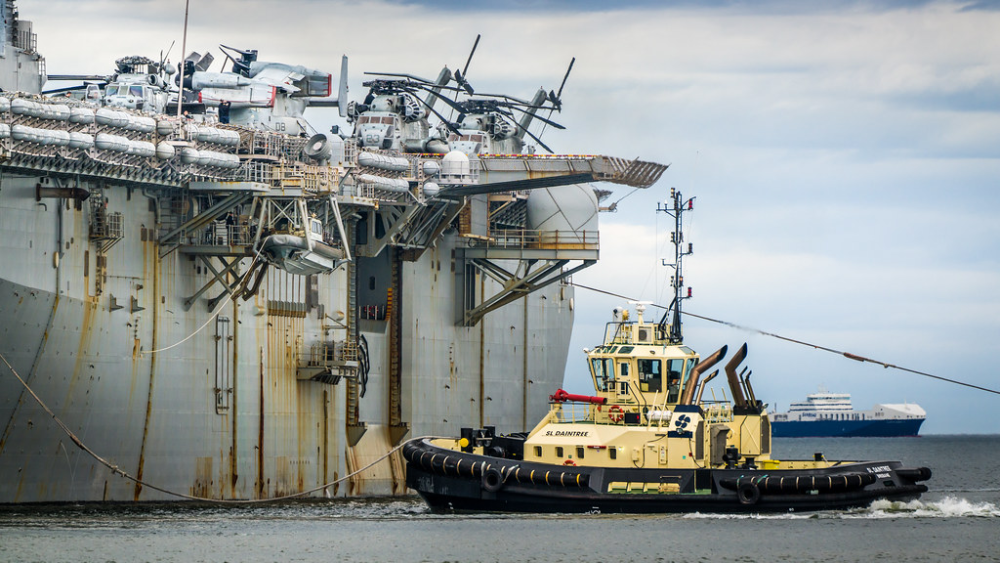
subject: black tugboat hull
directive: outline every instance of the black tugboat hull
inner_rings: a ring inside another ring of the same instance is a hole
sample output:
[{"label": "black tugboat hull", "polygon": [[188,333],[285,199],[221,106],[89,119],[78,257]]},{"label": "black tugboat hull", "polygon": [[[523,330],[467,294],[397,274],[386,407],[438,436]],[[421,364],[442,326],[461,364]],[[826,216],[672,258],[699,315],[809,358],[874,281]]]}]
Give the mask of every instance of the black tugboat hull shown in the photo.
[{"label": "black tugboat hull", "polygon": [[928,487],[916,482],[931,477],[927,468],[905,469],[896,461],[852,463],[814,470],[692,469],[639,469],[561,466],[523,462],[451,451],[423,442],[413,442],[403,449],[407,462],[407,485],[414,490],[436,511],[560,513],[685,513],[689,512],[746,513],[832,510],[866,506],[878,499],[904,501],[918,498]]}]

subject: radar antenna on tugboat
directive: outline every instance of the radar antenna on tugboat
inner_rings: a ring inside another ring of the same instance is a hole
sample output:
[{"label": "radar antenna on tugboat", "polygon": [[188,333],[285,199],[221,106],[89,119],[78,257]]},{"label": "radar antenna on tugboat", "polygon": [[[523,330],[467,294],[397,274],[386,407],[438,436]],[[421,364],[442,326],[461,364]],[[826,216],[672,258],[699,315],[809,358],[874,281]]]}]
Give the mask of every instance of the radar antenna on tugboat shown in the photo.
[{"label": "radar antenna on tugboat", "polygon": [[[683,195],[675,188],[671,188],[670,198],[662,204],[658,204],[656,212],[663,212],[674,218],[675,224],[671,239],[675,250],[674,263],[670,264],[663,260],[661,264],[674,268],[675,272],[671,279],[671,285],[674,291],[674,297],[657,326],[660,338],[666,339],[672,344],[683,344],[683,338],[681,328],[681,304],[683,300],[693,297],[690,286],[685,296],[683,293],[684,281],[683,277],[682,258],[693,253],[693,244],[688,242],[686,251],[684,250],[683,227],[683,213],[693,210],[694,197],[684,200]],[[671,317],[669,331],[667,325],[668,317]]]}]

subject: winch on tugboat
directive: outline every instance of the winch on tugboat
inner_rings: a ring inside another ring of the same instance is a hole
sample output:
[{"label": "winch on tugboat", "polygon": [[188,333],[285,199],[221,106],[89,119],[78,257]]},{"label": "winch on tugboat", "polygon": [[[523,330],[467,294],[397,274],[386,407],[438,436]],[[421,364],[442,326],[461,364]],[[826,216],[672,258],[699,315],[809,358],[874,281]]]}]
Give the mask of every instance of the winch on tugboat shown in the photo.
[{"label": "winch on tugboat", "polygon": [[704,390],[720,370],[705,374],[726,357],[726,346],[704,358],[683,343],[680,319],[683,283],[681,260],[693,248],[683,243],[681,215],[693,206],[673,189],[665,209],[675,220],[674,300],[659,324],[644,319],[645,303],[636,303],[634,321],[624,309],[616,309],[600,346],[586,352],[595,395],[571,395],[561,389],[550,397],[550,411],[531,431],[501,435],[492,428],[462,429],[459,439],[417,439],[404,446],[408,484],[435,510],[538,512],[747,512],[839,509],[866,505],[877,499],[910,500],[928,490],[922,483],[932,475],[927,467],[905,468],[900,461],[832,461],[817,453],[812,460],[782,460],[773,456],[770,423],[766,405],[756,397],[746,369],[738,371],[748,352],[744,343],[724,367],[731,398],[704,398]]}]

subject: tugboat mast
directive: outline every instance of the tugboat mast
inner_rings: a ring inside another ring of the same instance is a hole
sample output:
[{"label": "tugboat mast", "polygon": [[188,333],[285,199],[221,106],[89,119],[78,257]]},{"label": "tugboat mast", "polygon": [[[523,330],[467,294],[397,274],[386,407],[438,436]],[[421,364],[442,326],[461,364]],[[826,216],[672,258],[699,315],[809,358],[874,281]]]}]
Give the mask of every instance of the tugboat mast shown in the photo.
[{"label": "tugboat mast", "polygon": [[[692,291],[689,286],[685,296],[683,292],[684,282],[683,278],[682,257],[693,253],[693,243],[688,243],[685,251],[683,236],[683,213],[693,210],[693,198],[685,200],[680,192],[672,187],[670,191],[670,198],[661,204],[658,203],[657,212],[663,212],[675,219],[675,225],[670,237],[675,249],[674,263],[670,264],[664,259],[661,264],[674,268],[675,273],[671,278],[671,285],[674,291],[674,296],[670,305],[665,312],[658,325],[659,336],[666,339],[672,344],[682,344],[683,340],[681,328],[681,304],[683,300],[692,297]],[[668,316],[671,318],[668,331],[667,322]]]}]

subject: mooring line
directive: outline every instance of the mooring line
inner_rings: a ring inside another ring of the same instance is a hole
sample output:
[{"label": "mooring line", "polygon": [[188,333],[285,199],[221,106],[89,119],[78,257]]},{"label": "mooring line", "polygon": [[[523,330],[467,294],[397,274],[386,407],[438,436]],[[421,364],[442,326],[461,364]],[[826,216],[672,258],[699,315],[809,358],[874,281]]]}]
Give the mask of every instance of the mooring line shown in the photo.
[{"label": "mooring line", "polygon": [[[214,313],[210,316],[206,322],[195,330],[189,335],[181,340],[173,344],[160,349],[145,351],[140,351],[140,355],[147,355],[165,351],[180,345],[193,337],[203,329],[222,312],[224,308],[232,299],[233,295],[233,291],[227,291],[227,296],[221,304],[217,305]],[[260,256],[259,250],[254,257],[246,272],[242,277],[237,287],[245,287],[249,277],[252,272]]]},{"label": "mooring line", "polygon": [[[839,350],[787,337],[751,327],[688,312],[682,311],[684,315],[746,331],[751,332],[796,344],[836,354],[852,360],[879,365],[887,369],[894,369],[939,380],[946,382],[971,388],[994,394],[1000,395],[1000,391],[993,389],[928,373]],[[571,286],[631,301],[639,301],[634,298],[573,282],[569,282]],[[654,303],[653,306],[667,310],[667,307]]]}]

